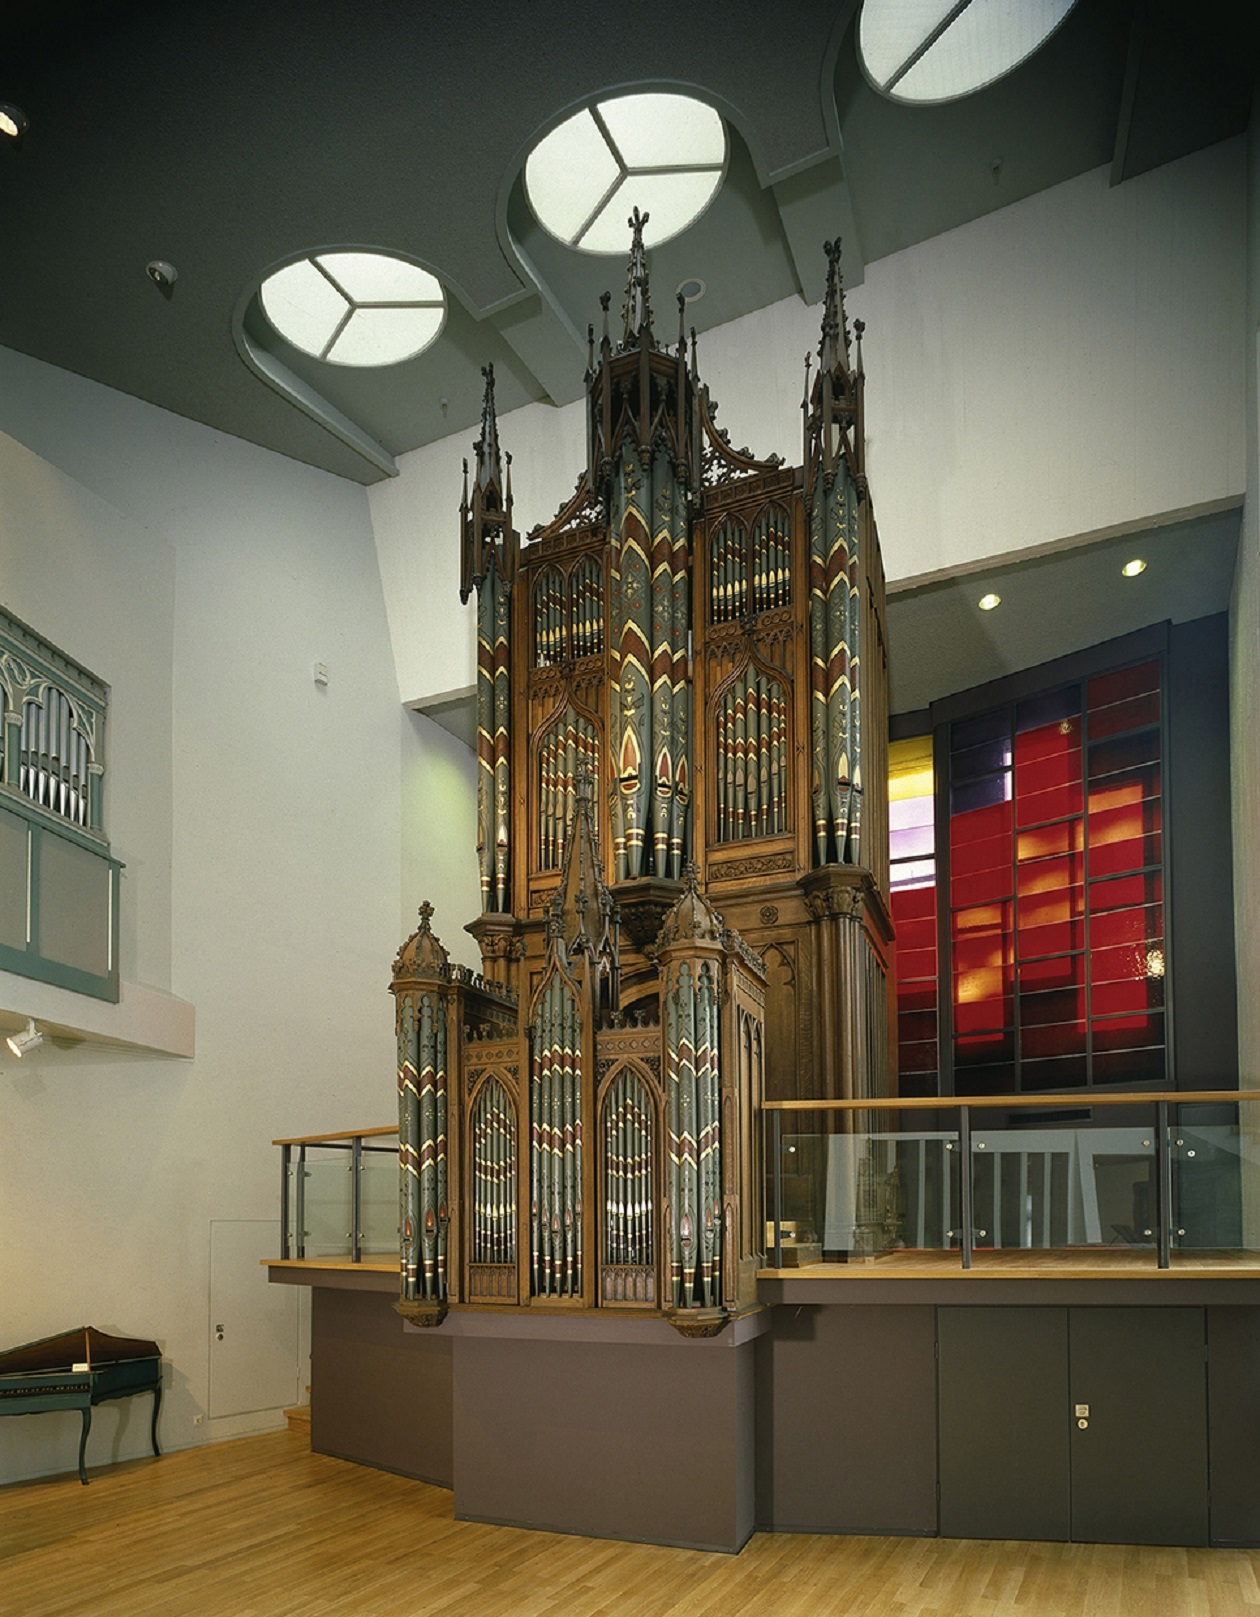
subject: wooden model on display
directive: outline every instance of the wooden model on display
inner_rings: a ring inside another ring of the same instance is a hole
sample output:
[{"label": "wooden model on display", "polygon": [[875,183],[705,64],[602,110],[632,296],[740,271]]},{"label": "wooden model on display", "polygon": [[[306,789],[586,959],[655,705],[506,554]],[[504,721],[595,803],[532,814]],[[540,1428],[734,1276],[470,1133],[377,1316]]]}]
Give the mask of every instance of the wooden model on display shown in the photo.
[{"label": "wooden model on display", "polygon": [[671,350],[655,337],[641,218],[636,210],[620,333],[589,333],[586,463],[570,501],[522,546],[513,527],[510,458],[501,456],[490,369],[474,468],[461,505],[462,599],[477,594],[480,914],[468,927],[482,950],[482,975],[452,964],[432,931],[430,906],[394,963],[399,1059],[403,1315],[438,1324],[450,1304],[660,1311],[687,1334],[709,1334],[755,1301],[755,1274],[764,1246],[760,1098],[865,1097],[889,1092],[886,693],[883,573],[864,470],[861,323],[851,347],[836,244],[830,246],[818,371],[806,359],[803,466],[733,449],[698,374],[695,331]]}]

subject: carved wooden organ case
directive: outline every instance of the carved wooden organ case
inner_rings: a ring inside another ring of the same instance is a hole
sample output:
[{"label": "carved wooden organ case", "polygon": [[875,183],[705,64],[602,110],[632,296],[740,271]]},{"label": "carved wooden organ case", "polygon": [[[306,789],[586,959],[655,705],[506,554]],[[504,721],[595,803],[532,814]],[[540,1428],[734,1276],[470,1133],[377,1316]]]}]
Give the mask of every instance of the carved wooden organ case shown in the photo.
[{"label": "carved wooden organ case", "polygon": [[887,693],[882,565],[864,469],[860,322],[850,342],[836,244],[831,245],[817,372],[806,359],[803,466],[733,449],[698,374],[695,332],[670,349],[655,335],[640,217],[636,213],[619,337],[591,330],[587,382],[587,462],[571,500],[522,547],[512,524],[510,457],[501,455],[490,370],[481,432],[461,508],[462,597],[477,596],[480,916],[468,925],[482,950],[482,975],[451,965],[431,929],[428,907],[397,959],[404,1314],[435,1322],[450,1303],[661,1310],[684,1330],[709,1331],[752,1302],[763,1233],[759,1100],[887,1094],[890,1074],[887,871]]}]

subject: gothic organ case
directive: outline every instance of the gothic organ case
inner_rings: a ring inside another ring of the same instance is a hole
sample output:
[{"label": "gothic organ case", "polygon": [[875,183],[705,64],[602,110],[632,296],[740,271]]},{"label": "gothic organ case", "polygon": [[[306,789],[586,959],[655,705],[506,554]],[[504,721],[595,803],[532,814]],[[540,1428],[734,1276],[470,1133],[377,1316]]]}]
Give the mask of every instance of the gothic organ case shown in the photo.
[{"label": "gothic organ case", "polygon": [[402,1313],[435,1324],[452,1302],[560,1310],[644,1309],[662,1312],[688,1334],[707,1334],[753,1303],[764,1234],[759,1100],[887,1095],[890,1083],[884,584],[863,451],[861,323],[848,330],[836,243],[831,245],[818,366],[807,360],[800,467],[733,448],[699,375],[695,332],[669,347],[656,337],[640,215],[636,213],[624,301],[615,335],[605,294],[601,336],[589,335],[586,463],[570,501],[522,546],[512,523],[511,464],[499,446],[492,371],[487,370],[483,422],[461,504],[462,599],[477,598],[478,842],[482,913],[468,925],[482,952],[481,975],[453,966],[432,931],[429,909],[395,961],[400,1093]]}]

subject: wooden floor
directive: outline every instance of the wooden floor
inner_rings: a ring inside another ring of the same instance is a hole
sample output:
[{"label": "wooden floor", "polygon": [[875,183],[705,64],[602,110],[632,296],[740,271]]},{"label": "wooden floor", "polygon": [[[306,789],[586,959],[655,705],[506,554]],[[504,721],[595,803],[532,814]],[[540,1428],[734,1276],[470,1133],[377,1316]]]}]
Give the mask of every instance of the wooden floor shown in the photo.
[{"label": "wooden floor", "polygon": [[284,1431],[98,1469],[85,1489],[74,1476],[0,1488],[0,1612],[6,1617],[406,1617],[715,1617],[1093,1617],[1260,1617],[1260,1552],[758,1534],[738,1557],[600,1541],[455,1522],[449,1492],[308,1452],[303,1438]]}]

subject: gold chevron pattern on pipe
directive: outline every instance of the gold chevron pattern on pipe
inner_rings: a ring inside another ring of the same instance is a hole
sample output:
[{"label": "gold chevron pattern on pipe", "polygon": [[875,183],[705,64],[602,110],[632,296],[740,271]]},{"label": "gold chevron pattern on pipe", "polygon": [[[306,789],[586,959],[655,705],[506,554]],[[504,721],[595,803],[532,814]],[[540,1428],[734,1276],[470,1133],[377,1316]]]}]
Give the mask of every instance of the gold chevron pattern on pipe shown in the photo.
[{"label": "gold chevron pattern on pipe", "polygon": [[682,962],[666,990],[667,1152],[671,1209],[670,1298],[677,1308],[715,1307],[720,1305],[722,1242],[718,996],[710,967]]},{"label": "gold chevron pattern on pipe", "polygon": [[810,507],[810,622],[812,786],[816,864],[860,862],[861,767],[860,588],[857,493],[846,463],[841,465],[829,487],[824,477],[816,482]]},{"label": "gold chevron pattern on pipe", "polygon": [[400,1190],[401,1295],[404,1300],[415,1300],[417,1293],[419,1266],[419,1236],[421,1217],[419,1135],[420,1131],[415,1016],[415,1006],[410,996],[404,996],[400,1002],[398,1020],[398,1071]]},{"label": "gold chevron pattern on pipe", "polygon": [[477,697],[478,727],[478,849],[483,912],[505,912],[508,907],[510,820],[510,590],[499,575],[493,556],[478,587]]},{"label": "gold chevron pattern on pipe", "polygon": [[553,971],[542,992],[533,1026],[530,1085],[531,1164],[531,1292],[535,1296],[574,1297],[582,1295],[582,1196],[583,1130],[581,1080],[581,1021],[573,990],[559,971]]},{"label": "gold chevron pattern on pipe", "polygon": [[719,699],[716,716],[716,765],[715,778],[718,840],[722,842],[780,834],[788,829],[787,693],[780,681],[752,666]]},{"label": "gold chevron pattern on pipe", "polygon": [[634,1073],[625,1069],[614,1078],[605,1100],[603,1128],[604,1173],[604,1262],[612,1266],[650,1266],[653,1261],[652,1107],[643,1081]]},{"label": "gold chevron pattern on pipe", "polygon": [[511,1102],[501,1081],[492,1077],[486,1080],[478,1094],[471,1118],[472,1150],[472,1206],[471,1261],[475,1263],[514,1264],[517,1254],[516,1191],[516,1121]]},{"label": "gold chevron pattern on pipe", "polygon": [[690,780],[687,658],[690,603],[687,582],[688,548],[685,492],[666,453],[657,453],[645,469],[634,447],[625,444],[613,488],[612,636],[616,654],[612,714],[614,727],[616,779],[613,804],[614,865],[618,881],[651,873],[679,877],[690,843],[689,816]]},{"label": "gold chevron pattern on pipe", "polygon": [[598,780],[600,767],[598,734],[592,722],[570,704],[563,715],[542,735],[537,752],[537,782],[538,828],[537,866],[541,870],[554,870],[562,867],[568,827],[573,823],[577,794],[577,782],[583,773],[589,773],[592,780]]}]

